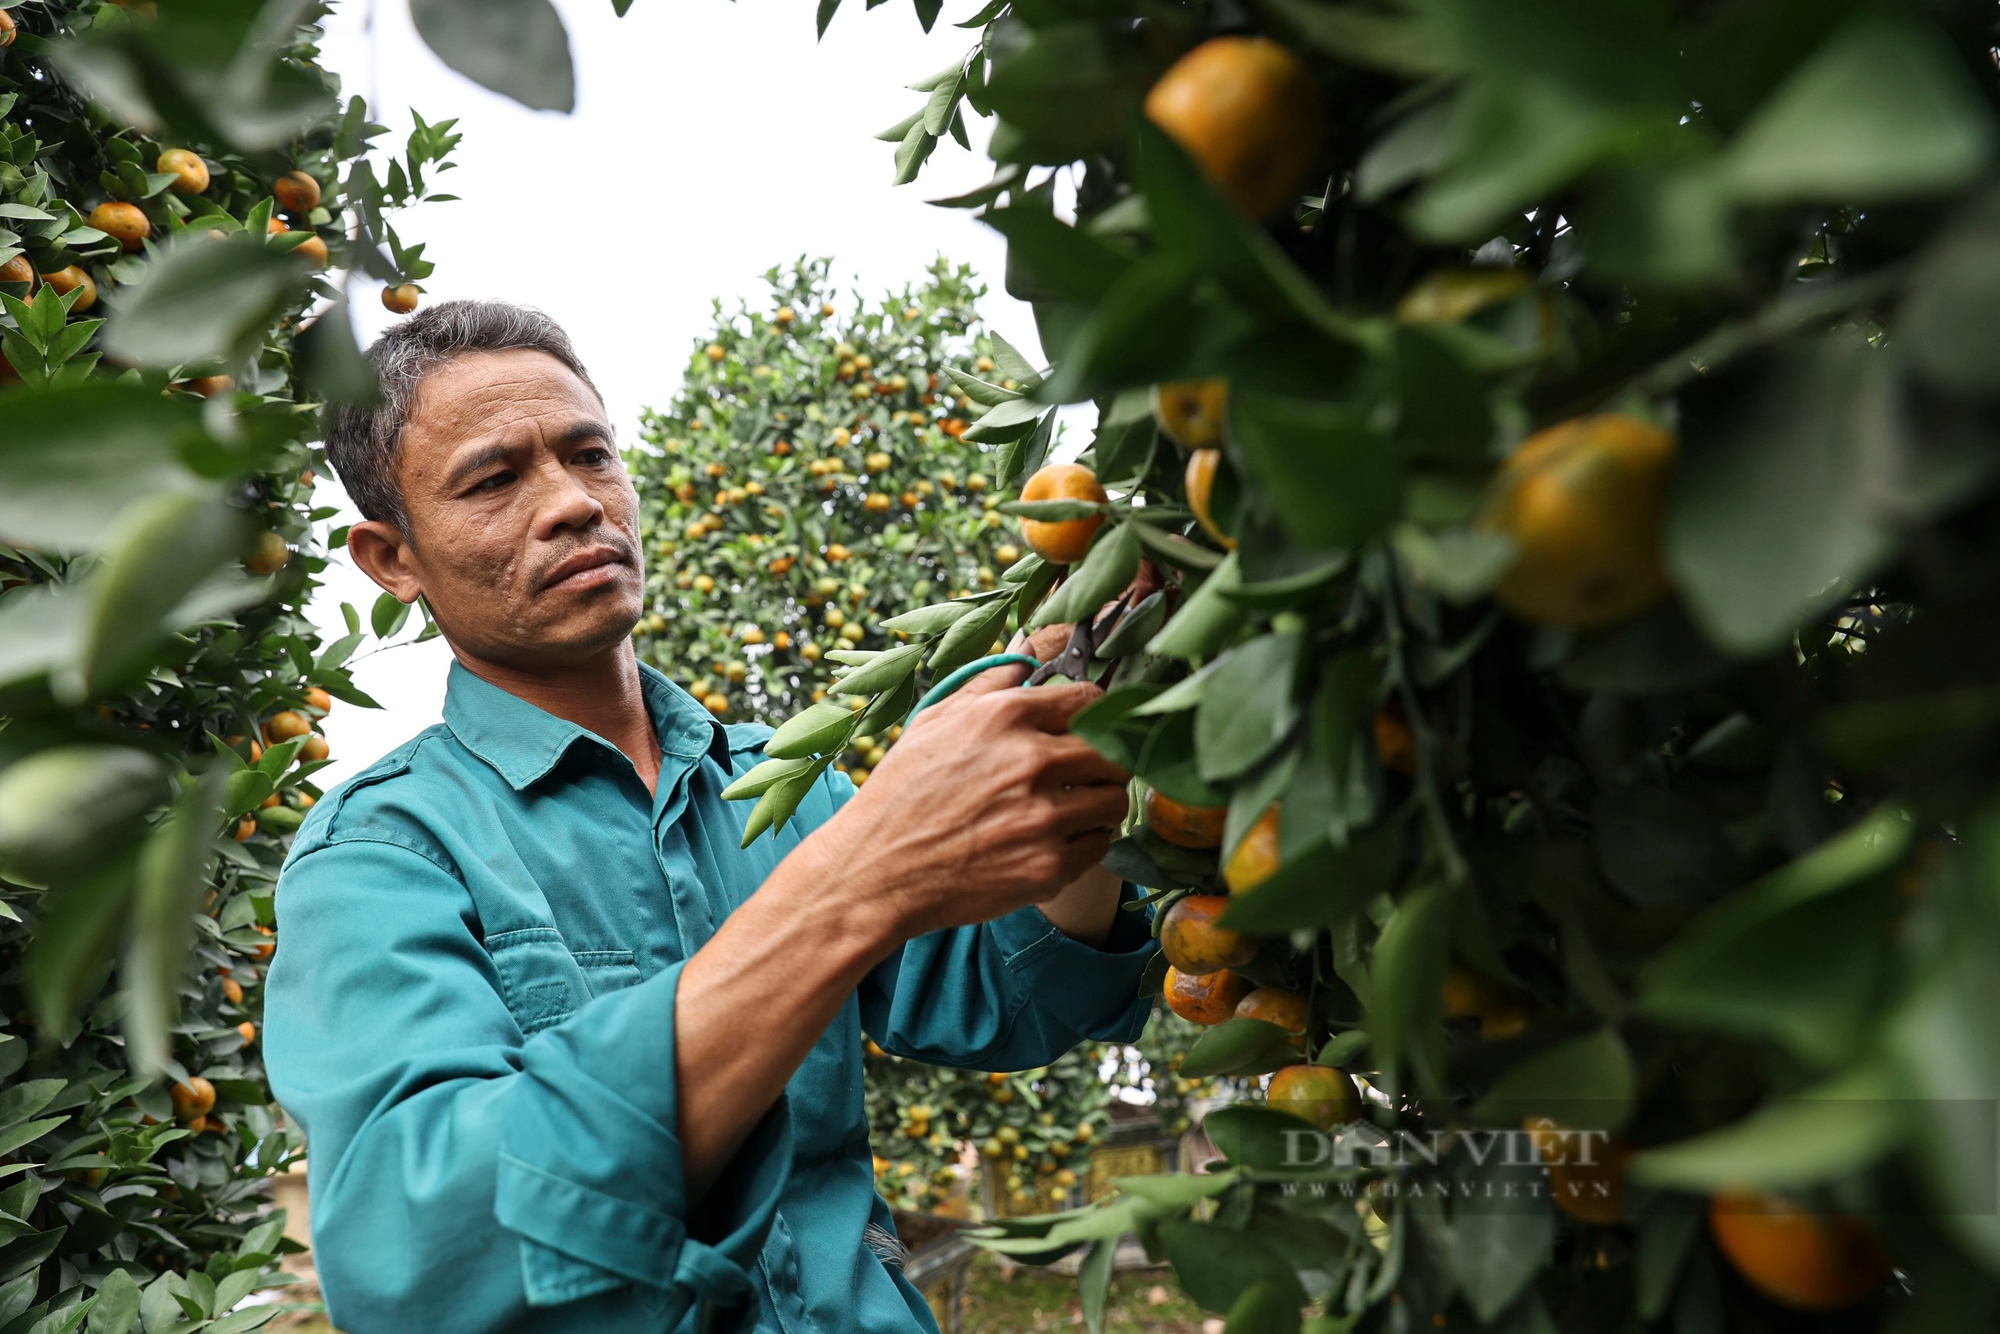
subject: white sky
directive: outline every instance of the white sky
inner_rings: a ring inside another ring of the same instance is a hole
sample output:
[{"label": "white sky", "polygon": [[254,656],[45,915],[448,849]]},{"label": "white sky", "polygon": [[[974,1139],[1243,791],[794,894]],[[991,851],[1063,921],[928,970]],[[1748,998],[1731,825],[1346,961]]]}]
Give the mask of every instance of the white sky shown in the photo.
[{"label": "white sky", "polygon": [[[456,115],[464,139],[439,186],[462,201],[418,208],[400,219],[398,233],[438,265],[426,298],[499,297],[539,306],[565,324],[602,391],[623,440],[635,436],[640,407],[669,399],[693,341],[710,323],[712,298],[760,297],[763,271],[803,255],[834,257],[836,275],[868,295],[915,280],[936,253],[973,264],[992,289],[982,307],[991,327],[1033,356],[1038,346],[1029,309],[1001,291],[1004,244],[963,212],[924,203],[977,186],[991,173],[985,156],[942,143],[916,184],[893,189],[893,146],[871,137],[918,108],[925,95],[904,88],[964,55],[978,34],[949,26],[977,11],[978,0],[952,0],[928,36],[905,0],[865,13],[862,0],[848,0],[821,43],[815,43],[813,0],[639,0],[621,21],[606,0],[555,0],[567,23],[578,76],[578,105],[572,116],[527,111],[444,68],[415,35],[403,0],[346,0],[328,21],[324,60],[350,92],[363,94],[399,149],[413,107],[430,121]],[[335,762],[318,780],[330,786],[439,718],[448,652],[436,642],[382,653],[356,667],[356,683],[386,707],[378,712],[337,705],[326,726]],[[338,603],[352,601],[365,617],[378,591],[337,551],[311,614],[330,639],[344,633]],[[371,293],[356,303],[362,335],[370,338],[391,319]],[[356,518],[330,478],[320,502],[344,508],[328,527]],[[989,127],[968,117],[976,148]]]}]

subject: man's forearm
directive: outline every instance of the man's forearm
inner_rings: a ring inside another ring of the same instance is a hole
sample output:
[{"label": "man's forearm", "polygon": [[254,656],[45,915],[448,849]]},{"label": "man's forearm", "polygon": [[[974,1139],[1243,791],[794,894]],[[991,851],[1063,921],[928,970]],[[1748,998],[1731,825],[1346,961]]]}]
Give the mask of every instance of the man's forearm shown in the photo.
[{"label": "man's forearm", "polygon": [[871,923],[864,902],[831,866],[819,866],[821,853],[810,840],[785,859],[764,886],[727,917],[716,934],[687,960],[678,985],[674,1019],[679,1133],[689,1200],[698,1200],[771,1105],[867,971],[897,943],[875,912]]},{"label": "man's forearm", "polygon": [[1040,910],[1051,923],[1072,939],[1094,948],[1101,947],[1108,941],[1115,923],[1123,888],[1123,880],[1099,864],[1067,886],[1053,898],[1040,905]]}]

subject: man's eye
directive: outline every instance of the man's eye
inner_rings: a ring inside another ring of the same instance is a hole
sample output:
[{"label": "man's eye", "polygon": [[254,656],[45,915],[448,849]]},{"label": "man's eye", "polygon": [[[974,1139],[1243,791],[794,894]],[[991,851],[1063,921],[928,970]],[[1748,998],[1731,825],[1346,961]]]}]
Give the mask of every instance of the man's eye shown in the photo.
[{"label": "man's eye", "polygon": [[471,487],[469,493],[473,494],[496,491],[514,480],[514,474],[510,472],[501,472],[482,479]]},{"label": "man's eye", "polygon": [[597,447],[593,447],[581,451],[576,455],[574,461],[580,465],[589,466],[597,466],[609,463],[612,456],[608,450]]}]

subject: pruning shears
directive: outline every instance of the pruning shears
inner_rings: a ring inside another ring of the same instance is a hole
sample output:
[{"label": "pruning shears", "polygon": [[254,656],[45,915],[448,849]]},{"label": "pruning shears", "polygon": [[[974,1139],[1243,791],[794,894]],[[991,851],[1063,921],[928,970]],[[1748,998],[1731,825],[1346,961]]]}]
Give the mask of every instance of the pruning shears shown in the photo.
[{"label": "pruning shears", "polygon": [[1075,681],[1086,681],[1091,663],[1098,647],[1107,641],[1133,609],[1132,593],[1130,589],[1115,602],[1095,615],[1077,621],[1064,648],[1045,663],[1023,653],[1005,653],[986,656],[958,668],[931,687],[912,710],[908,718],[913,719],[924,709],[944,699],[980,673],[995,667],[1017,664],[1033,667],[1023,686],[1039,686],[1059,676]]}]

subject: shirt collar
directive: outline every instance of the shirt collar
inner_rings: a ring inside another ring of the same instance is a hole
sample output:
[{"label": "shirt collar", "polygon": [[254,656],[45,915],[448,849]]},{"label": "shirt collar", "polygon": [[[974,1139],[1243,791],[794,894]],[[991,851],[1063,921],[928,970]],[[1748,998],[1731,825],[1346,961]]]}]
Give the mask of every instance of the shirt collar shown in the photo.
[{"label": "shirt collar", "polygon": [[[545,777],[578,741],[590,741],[615,755],[620,753],[610,743],[579,725],[557,717],[484,680],[454,661],[450,668],[443,720],[460,742],[501,774],[517,792]],[[726,730],[703,706],[654,668],[640,662],[642,693],[665,759],[693,763],[708,754],[727,770],[729,749]]]}]

